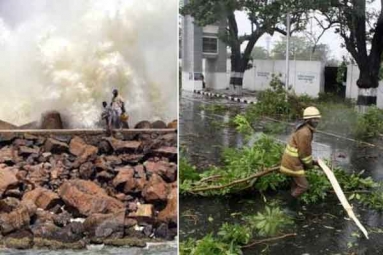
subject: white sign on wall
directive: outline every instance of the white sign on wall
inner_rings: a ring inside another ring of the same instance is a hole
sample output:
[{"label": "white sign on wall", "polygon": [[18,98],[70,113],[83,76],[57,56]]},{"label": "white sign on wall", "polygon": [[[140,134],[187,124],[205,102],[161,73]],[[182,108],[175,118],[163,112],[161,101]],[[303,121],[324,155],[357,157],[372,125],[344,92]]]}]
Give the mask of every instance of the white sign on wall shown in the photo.
[{"label": "white sign on wall", "polygon": [[256,72],[256,74],[258,77],[262,77],[269,78],[270,74],[270,72]]},{"label": "white sign on wall", "polygon": [[316,75],[317,77],[316,73],[310,72],[297,72],[297,81],[299,81],[301,82],[313,84],[317,78]]}]

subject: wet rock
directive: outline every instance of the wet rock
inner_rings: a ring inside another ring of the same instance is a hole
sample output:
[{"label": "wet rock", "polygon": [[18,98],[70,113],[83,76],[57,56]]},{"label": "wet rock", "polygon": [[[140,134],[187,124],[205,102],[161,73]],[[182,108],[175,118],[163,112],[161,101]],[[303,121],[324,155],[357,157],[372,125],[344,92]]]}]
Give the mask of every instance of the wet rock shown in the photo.
[{"label": "wet rock", "polygon": [[153,174],[150,179],[148,183],[145,186],[142,192],[142,196],[147,202],[151,202],[166,201],[169,192],[169,188],[168,186],[159,175],[155,174]]},{"label": "wet rock", "polygon": [[32,154],[37,154],[37,155],[39,154],[39,150],[41,150],[37,147],[34,147],[32,148],[24,146],[20,146],[19,151],[19,155],[25,157],[26,157]]},{"label": "wet rock", "polygon": [[178,195],[177,189],[175,186],[171,191],[168,196],[167,203],[166,207],[158,214],[158,220],[162,222],[169,223],[176,225],[177,223],[177,193]]},{"label": "wet rock", "polygon": [[1,148],[0,151],[0,164],[3,163],[10,164],[14,164],[16,163],[15,152],[13,148],[8,146]]},{"label": "wet rock", "polygon": [[8,235],[4,238],[4,244],[7,248],[20,249],[28,249],[32,248],[33,244],[33,235],[30,231],[24,230],[19,230],[19,231],[12,233]]},{"label": "wet rock", "polygon": [[167,126],[165,122],[158,120],[153,122],[152,123],[151,125],[153,129],[165,129]]},{"label": "wet rock", "polygon": [[151,129],[152,127],[151,123],[148,121],[141,121],[137,123],[134,127],[134,129]]},{"label": "wet rock", "polygon": [[86,144],[84,141],[84,140],[77,136],[76,136],[70,141],[69,148],[70,153],[71,153],[79,158],[81,162],[85,162],[89,157],[98,153],[98,148],[94,146]]},{"label": "wet rock", "polygon": [[98,173],[97,174],[97,179],[101,181],[107,181],[112,180],[115,176],[115,175],[107,171],[102,171]]},{"label": "wet rock", "polygon": [[149,224],[149,225],[144,226],[144,227],[143,231],[144,235],[148,237],[152,235],[153,231],[153,226]]},{"label": "wet rock", "polygon": [[103,189],[94,183],[90,181],[80,180],[71,180],[67,181],[60,187],[58,192],[63,201],[69,206],[77,209],[80,214],[84,215],[89,216],[95,213],[113,213],[123,208],[124,208],[124,204],[116,199],[109,196],[107,194]]},{"label": "wet rock", "polygon": [[112,183],[115,188],[124,192],[125,193],[137,192],[141,192],[144,187],[146,183],[146,177],[143,168],[136,167],[134,168],[130,166],[128,166],[121,168],[117,169],[118,173],[116,177],[114,178]]},{"label": "wet rock", "polygon": [[113,151],[113,149],[109,142],[107,140],[103,140],[99,142],[98,147],[100,153],[105,154],[111,154]]},{"label": "wet rock", "polygon": [[169,228],[168,228],[167,224],[163,223],[162,223],[156,228],[155,232],[155,236],[158,238],[166,239],[167,240],[171,240],[172,238],[170,234]]},{"label": "wet rock", "polygon": [[94,214],[90,216],[85,220],[84,224],[84,228],[86,232],[88,232],[90,237],[103,238],[122,238],[124,234],[125,212],[124,209],[112,214]]},{"label": "wet rock", "polygon": [[108,168],[106,160],[105,161],[104,157],[97,157],[95,161],[94,165],[97,171],[98,170],[108,170]]},{"label": "wet rock", "polygon": [[123,164],[136,164],[140,162],[144,157],[144,155],[142,154],[123,154],[119,156]]},{"label": "wet rock", "polygon": [[20,202],[21,201],[16,198],[12,197],[7,197],[7,198],[0,200],[0,213],[9,213],[13,211],[13,210],[19,206]]},{"label": "wet rock", "polygon": [[34,166],[28,165],[24,166],[24,169],[28,172],[27,179],[28,180],[36,186],[44,186],[44,184],[49,182],[49,171],[46,169],[45,169],[43,164],[38,164],[40,165],[32,165]]},{"label": "wet rock", "polygon": [[25,146],[28,147],[33,146],[33,141],[22,139],[21,138],[17,138],[13,143],[14,146],[17,147]]},{"label": "wet rock", "polygon": [[0,165],[0,196],[8,189],[15,187],[18,184],[18,180],[16,176],[16,172],[12,169],[3,165]]},{"label": "wet rock", "polygon": [[13,197],[20,198],[22,194],[22,192],[17,188],[13,189],[9,189],[3,194],[7,197]]},{"label": "wet rock", "polygon": [[138,224],[138,221],[136,219],[132,218],[130,218],[126,217],[124,222],[125,228],[130,228]]},{"label": "wet rock", "polygon": [[17,136],[13,133],[3,133],[1,134],[0,135],[0,146],[9,145],[13,142],[14,138],[15,140]]},{"label": "wet rock", "polygon": [[45,153],[46,152],[50,152],[58,154],[61,153],[67,152],[69,151],[69,147],[66,143],[62,142],[59,141],[51,138],[48,138],[45,143],[44,146]]},{"label": "wet rock", "polygon": [[37,141],[39,138],[40,137],[27,133],[26,133],[23,135],[24,139],[33,141]]},{"label": "wet rock", "polygon": [[33,225],[30,228],[34,236],[35,240],[37,239],[35,238],[53,239],[58,231],[60,231],[60,227],[56,226],[53,222],[54,221],[40,221],[42,222],[37,222]]},{"label": "wet rock", "polygon": [[168,123],[167,128],[176,129],[177,129],[178,120],[177,122],[177,120],[173,120],[173,121]]},{"label": "wet rock", "polygon": [[37,209],[36,212],[35,219],[36,217],[35,224],[42,224],[48,222],[53,222],[54,216],[51,212],[40,209]]},{"label": "wet rock", "polygon": [[61,212],[63,213],[58,214],[54,214],[53,217],[53,222],[58,226],[63,227],[69,224],[72,217],[73,216],[69,213],[65,211]]},{"label": "wet rock", "polygon": [[161,157],[165,157],[173,159],[177,156],[177,147],[171,146],[163,146],[153,151],[154,154]]},{"label": "wet rock", "polygon": [[105,157],[106,163],[108,166],[113,168],[114,167],[122,164],[122,162],[121,158],[114,155],[110,155],[112,156],[107,156]]},{"label": "wet rock", "polygon": [[43,112],[41,119],[41,129],[63,129],[63,122],[62,122],[60,113],[57,111],[49,111],[44,113]]},{"label": "wet rock", "polygon": [[167,162],[168,161],[148,161],[144,163],[147,172],[154,173],[155,173],[159,175],[165,180],[169,182],[173,182],[176,180],[177,174],[177,166],[176,164]]},{"label": "wet rock", "polygon": [[66,250],[78,250],[86,248],[86,244],[87,243],[82,240],[75,242],[64,242],[65,240],[60,241],[52,239],[48,239],[39,237],[34,237],[33,241],[34,243],[34,248],[42,248],[52,250],[57,250],[61,249]]},{"label": "wet rock", "polygon": [[113,246],[117,246],[117,247],[121,246],[134,247],[139,247],[143,248],[146,247],[146,242],[150,240],[147,240],[135,237],[125,237],[123,238],[117,239],[117,238],[97,239],[98,238],[90,240],[94,243],[103,243],[106,245]]},{"label": "wet rock", "polygon": [[87,163],[82,164],[79,169],[79,173],[81,178],[84,179],[94,179],[95,175],[95,170],[92,163],[90,162],[85,162]]},{"label": "wet rock", "polygon": [[20,203],[20,205],[13,211],[9,213],[4,213],[0,214],[0,229],[2,234],[6,234],[22,228],[29,225],[32,216],[35,215],[36,211],[36,207],[32,202],[26,201],[27,202]]},{"label": "wet rock", "polygon": [[70,243],[75,243],[80,241],[84,236],[84,227],[82,223],[78,222],[71,222],[63,228],[57,231],[53,239],[61,242]]},{"label": "wet rock", "polygon": [[152,204],[137,204],[137,211],[129,213],[128,217],[136,220],[139,222],[152,222],[154,221],[153,216],[154,218],[154,208]]},{"label": "wet rock", "polygon": [[31,191],[25,193],[23,197],[22,201],[28,200],[32,201],[37,207],[46,210],[48,210],[53,207],[60,203],[60,197],[54,192],[50,190],[40,187],[37,188]]},{"label": "wet rock", "polygon": [[104,140],[108,141],[115,152],[118,153],[132,152],[136,151],[140,148],[141,144],[141,142],[137,141],[125,141],[113,138],[114,137],[110,137],[108,138],[104,138]]}]

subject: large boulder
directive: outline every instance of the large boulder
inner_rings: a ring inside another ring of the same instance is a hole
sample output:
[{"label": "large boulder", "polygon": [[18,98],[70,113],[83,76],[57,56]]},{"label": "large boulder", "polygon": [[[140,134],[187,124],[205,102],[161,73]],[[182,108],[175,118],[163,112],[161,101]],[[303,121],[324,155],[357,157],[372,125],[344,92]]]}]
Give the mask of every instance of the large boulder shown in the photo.
[{"label": "large boulder", "polygon": [[153,122],[152,123],[151,125],[153,129],[165,129],[167,126],[165,122],[158,120]]},{"label": "large boulder", "polygon": [[150,160],[151,161],[146,161],[144,165],[145,165],[146,171],[150,173],[155,173],[159,175],[165,180],[169,182],[173,182],[176,180],[177,174],[177,166],[175,163],[171,163],[167,161],[161,160],[160,161]]},{"label": "large boulder", "polygon": [[114,178],[112,183],[115,188],[124,192],[125,193],[130,193],[141,192],[145,185],[147,181],[146,180],[146,175],[144,170],[142,166],[137,166],[135,167],[128,166],[121,168],[117,169],[118,173],[116,177]]},{"label": "large boulder", "polygon": [[177,125],[178,123],[177,119],[175,120],[171,121],[173,122],[168,123],[167,128],[173,129],[177,129]]},{"label": "large boulder", "polygon": [[8,167],[3,166],[5,165],[0,165],[0,196],[8,189],[17,185],[18,184],[18,180],[16,176],[17,173],[18,172],[13,169]]},{"label": "large boulder", "polygon": [[75,136],[75,137],[71,139],[69,146],[69,151],[78,158],[81,162],[82,163],[86,161],[90,156],[95,155],[98,153],[98,148],[94,146],[86,144],[84,140],[81,138],[77,136]]},{"label": "large boulder", "polygon": [[11,147],[10,147],[7,146],[0,149],[0,164],[3,163],[10,164],[14,164],[16,161],[16,154],[15,150]]},{"label": "large boulder", "polygon": [[122,238],[124,234],[125,214],[125,209],[124,209],[112,214],[93,214],[86,219],[84,223],[84,227],[85,231],[89,234],[89,237],[104,238]]},{"label": "large boulder", "polygon": [[35,215],[36,211],[36,206],[30,201],[25,201],[27,202],[22,202],[16,209],[9,213],[1,213],[0,216],[0,229],[2,234],[6,234],[22,228],[29,225],[31,220],[31,217]]},{"label": "large boulder", "polygon": [[50,111],[43,113],[41,119],[41,129],[63,129],[63,124],[60,113],[57,111]]},{"label": "large boulder", "polygon": [[134,129],[151,129],[152,127],[151,123],[148,121],[142,121],[138,122],[135,126]]},{"label": "large boulder", "polygon": [[65,143],[52,138],[50,138],[45,141],[44,148],[45,152],[50,152],[58,154],[67,152],[69,151],[69,147],[68,144]]},{"label": "large boulder", "polygon": [[113,149],[115,153],[133,152],[138,150],[141,146],[142,143],[138,141],[125,141],[117,139],[112,137],[107,137],[109,138],[104,138],[104,140],[108,141]]},{"label": "large boulder", "polygon": [[29,200],[33,202],[37,207],[42,209],[47,210],[53,207],[59,203],[60,201],[60,197],[54,192],[50,190],[40,187],[25,193],[22,200],[24,201]]},{"label": "large boulder", "polygon": [[175,225],[176,223],[177,225],[177,194],[178,194],[176,186],[175,188],[174,186],[168,196],[168,199],[166,207],[158,214],[158,220],[161,222],[171,223]]},{"label": "large boulder", "polygon": [[153,174],[150,179],[145,186],[142,192],[142,196],[145,200],[147,202],[153,202],[166,201],[169,193],[169,185],[165,182],[163,180],[159,175],[155,174]]},{"label": "large boulder", "polygon": [[118,211],[124,208],[124,204],[118,200],[107,195],[107,193],[100,187],[93,182],[89,181],[81,180],[80,179],[67,181],[61,185],[58,191],[59,195],[65,203],[67,205],[71,207],[76,209],[81,215],[89,216],[95,213],[113,213]]}]

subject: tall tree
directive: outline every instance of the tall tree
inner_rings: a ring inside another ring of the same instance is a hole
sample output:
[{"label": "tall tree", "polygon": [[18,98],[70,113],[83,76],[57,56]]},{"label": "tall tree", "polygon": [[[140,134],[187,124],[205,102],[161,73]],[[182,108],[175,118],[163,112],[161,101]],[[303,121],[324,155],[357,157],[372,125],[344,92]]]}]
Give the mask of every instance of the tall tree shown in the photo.
[{"label": "tall tree", "polygon": [[[286,35],[286,25],[285,27],[286,14],[289,10],[291,17],[291,32],[303,29],[308,21],[305,17],[307,10],[311,8],[313,0],[189,0],[189,2],[185,5],[180,10],[183,15],[191,15],[195,20],[198,25],[203,26],[216,23],[218,21],[224,19],[227,21],[227,29],[225,33],[219,35],[219,38],[231,48],[231,69],[230,87],[234,93],[241,94],[243,75],[248,66],[252,51],[254,46],[260,37],[266,33],[272,35],[276,31]],[[246,13],[249,21],[252,25],[253,29],[250,34],[240,35],[235,14],[236,11],[241,11]],[[246,43],[245,49],[241,53],[241,45]]]},{"label": "tall tree", "polygon": [[[336,27],[336,31],[343,39],[345,47],[355,61],[359,68],[360,74],[356,84],[359,88],[358,105],[365,105],[376,104],[376,89],[379,85],[379,72],[382,58],[383,48],[383,14],[381,9],[377,11],[366,7],[366,2],[372,3],[376,1],[356,0],[329,0],[321,9],[327,23],[331,24]],[[383,0],[379,0],[382,7],[383,5]]]}]

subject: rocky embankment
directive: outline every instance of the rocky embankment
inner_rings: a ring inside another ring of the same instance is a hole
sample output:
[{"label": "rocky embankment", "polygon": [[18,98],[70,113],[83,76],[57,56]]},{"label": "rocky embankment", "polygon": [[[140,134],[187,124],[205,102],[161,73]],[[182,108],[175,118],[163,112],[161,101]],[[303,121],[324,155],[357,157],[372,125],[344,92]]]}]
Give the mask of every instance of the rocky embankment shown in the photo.
[{"label": "rocky embankment", "polygon": [[35,134],[0,132],[0,243],[6,247],[21,249],[47,247],[52,249],[69,248],[83,248],[88,244],[95,244],[145,246],[147,241],[162,240],[170,240],[175,238],[177,227],[177,133],[171,130],[161,132],[153,130],[144,133],[128,131],[122,133],[123,138],[106,137],[102,134],[87,133],[75,134]]}]

